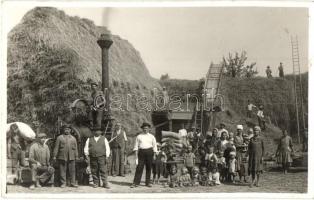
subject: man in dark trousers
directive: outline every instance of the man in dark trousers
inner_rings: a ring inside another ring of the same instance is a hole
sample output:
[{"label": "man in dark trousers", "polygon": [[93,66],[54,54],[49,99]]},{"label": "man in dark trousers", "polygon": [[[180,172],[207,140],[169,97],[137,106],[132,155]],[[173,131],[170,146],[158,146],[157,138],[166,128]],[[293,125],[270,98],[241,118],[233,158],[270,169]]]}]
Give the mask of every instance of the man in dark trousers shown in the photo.
[{"label": "man in dark trousers", "polygon": [[110,149],[109,144],[107,140],[104,136],[101,135],[102,133],[101,127],[95,127],[93,128],[94,134],[95,135],[86,140],[86,143],[84,149],[84,153],[87,159],[88,163],[88,168],[90,168],[93,179],[94,184],[93,187],[96,188],[101,185],[99,179],[101,179],[103,183],[103,187],[109,189],[110,189],[107,178],[107,158],[109,157],[110,153]]},{"label": "man in dark trousers", "polygon": [[50,166],[50,152],[49,148],[45,143],[46,138],[46,134],[44,133],[39,133],[37,136],[36,140],[31,146],[29,152],[29,164],[31,169],[32,179],[32,183],[30,187],[30,189],[34,189],[36,185],[36,187],[40,188],[42,183],[43,184],[48,184],[51,186],[55,185],[54,184],[54,168]]},{"label": "man in dark trousers", "polygon": [[116,175],[125,177],[124,176],[124,166],[126,145],[127,139],[125,131],[122,128],[122,127],[121,123],[117,123],[115,126],[115,129],[111,137],[111,141],[112,159],[111,172],[113,176],[117,176]]},{"label": "man in dark trousers", "polygon": [[280,64],[278,68],[279,72],[279,76],[280,78],[284,78],[284,71],[282,62],[280,62]]},{"label": "man in dark trousers", "polygon": [[[102,118],[103,114],[103,110],[100,108],[97,107],[99,106],[98,104],[104,103],[104,95],[103,92],[98,90],[98,86],[97,83],[93,82],[91,84],[91,92],[90,101],[89,99],[91,110],[89,114],[90,125],[93,127],[95,126],[100,127],[101,125]],[[103,98],[100,98],[101,95]]]},{"label": "man in dark trousers", "polygon": [[57,160],[60,170],[60,176],[61,186],[63,189],[66,185],[66,177],[67,169],[69,170],[70,180],[70,186],[73,187],[79,187],[76,183],[76,174],[75,161],[78,160],[78,153],[77,142],[75,138],[71,134],[71,127],[67,124],[62,127],[63,133],[63,134],[57,137],[55,147],[53,153],[53,160]]},{"label": "man in dark trousers", "polygon": [[152,164],[153,159],[156,157],[157,147],[156,139],[155,139],[154,135],[150,134],[149,131],[151,127],[152,126],[148,123],[143,123],[141,127],[143,131],[143,132],[139,134],[136,138],[134,148],[133,150],[135,151],[137,167],[136,168],[135,176],[131,188],[137,187],[140,183],[144,167],[145,165],[146,171],[146,177],[145,183],[147,187],[152,187],[150,180]]}]

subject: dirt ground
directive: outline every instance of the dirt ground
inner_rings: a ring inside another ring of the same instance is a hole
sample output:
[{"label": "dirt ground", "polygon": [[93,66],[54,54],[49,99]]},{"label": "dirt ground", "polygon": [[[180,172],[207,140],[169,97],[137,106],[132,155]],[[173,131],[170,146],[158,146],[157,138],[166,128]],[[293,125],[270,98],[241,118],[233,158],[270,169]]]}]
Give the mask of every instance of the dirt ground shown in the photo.
[{"label": "dirt ground", "polygon": [[[77,188],[72,188],[68,187],[64,188],[55,187],[47,189],[46,187],[40,188],[31,191],[28,187],[16,185],[7,185],[7,193],[76,193],[177,193],[179,192],[190,193],[211,192],[216,193],[227,192],[225,193],[242,192],[250,192],[283,193],[281,192],[290,193],[307,193],[307,177],[308,173],[304,171],[293,170],[293,171],[285,175],[277,171],[263,172],[261,182],[261,187],[256,187],[250,188],[248,184],[223,184],[218,186],[210,187],[199,186],[195,187],[170,188],[162,185],[166,180],[162,178],[161,184],[155,185],[151,188],[146,187],[143,181],[140,187],[134,188],[130,188],[133,179],[134,173],[129,174],[125,177],[115,177],[109,176],[109,181],[112,189],[98,188],[93,188],[89,186],[80,186]],[[144,175],[141,180],[144,181]]]}]

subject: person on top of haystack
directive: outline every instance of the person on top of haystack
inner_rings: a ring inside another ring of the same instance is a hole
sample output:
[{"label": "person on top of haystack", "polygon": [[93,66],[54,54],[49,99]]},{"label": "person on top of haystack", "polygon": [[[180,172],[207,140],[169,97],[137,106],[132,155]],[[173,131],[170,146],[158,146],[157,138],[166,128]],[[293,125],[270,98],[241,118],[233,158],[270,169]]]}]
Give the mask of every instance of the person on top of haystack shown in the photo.
[{"label": "person on top of haystack", "polygon": [[279,72],[279,76],[280,78],[284,78],[284,71],[282,62],[280,62],[280,64],[278,68]]},{"label": "person on top of haystack", "polygon": [[267,78],[272,78],[272,72],[270,68],[270,66],[267,66],[266,72]]},{"label": "person on top of haystack", "polygon": [[78,160],[78,151],[77,142],[74,136],[70,135],[72,130],[70,126],[71,125],[65,124],[62,128],[62,134],[57,137],[53,153],[53,159],[54,161],[58,161],[59,169],[60,167],[60,176],[61,186],[62,188],[66,187],[67,173],[68,170],[70,177],[70,186],[73,187],[79,187],[76,183],[76,162],[74,161]]},{"label": "person on top of haystack", "polygon": [[260,136],[261,129],[259,126],[255,126],[254,129],[254,135],[250,140],[247,153],[249,158],[248,163],[248,175],[252,175],[252,181],[249,187],[253,187],[253,185],[254,185],[259,188],[259,183],[260,175],[263,171],[263,166],[264,146],[264,142],[262,138]]},{"label": "person on top of haystack", "polygon": [[252,118],[253,108],[256,108],[256,106],[249,101],[251,100],[248,100],[247,111],[247,116],[248,118]]},{"label": "person on top of haystack", "polygon": [[222,132],[226,132],[227,136],[228,137],[229,137],[229,133],[228,132],[225,128],[225,124],[224,123],[220,123],[219,129],[218,130],[217,137],[220,138],[222,134]]},{"label": "person on top of haystack", "polygon": [[39,133],[37,136],[36,141],[31,145],[29,153],[29,163],[31,170],[32,179],[32,183],[30,187],[30,189],[34,189],[36,187],[35,186],[40,188],[42,183],[43,184],[49,184],[50,186],[54,186],[54,169],[50,164],[50,152],[49,148],[45,143],[45,141],[47,137],[45,133]]},{"label": "person on top of haystack", "polygon": [[115,126],[115,130],[113,132],[111,136],[111,144],[110,144],[112,152],[112,161],[111,172],[113,176],[120,176],[124,177],[124,170],[126,147],[127,137],[125,132],[122,128],[122,124],[118,122]]},{"label": "person on top of haystack", "polygon": [[264,108],[262,104],[261,106],[260,104],[259,109],[257,113],[258,122],[261,129],[261,130],[265,130],[266,128],[266,124],[264,123],[266,123],[264,114],[264,110],[263,112]]},{"label": "person on top of haystack", "polygon": [[[103,114],[103,110],[102,108],[98,108],[99,105],[104,103],[103,101],[105,100],[104,97],[103,91],[98,90],[98,85],[96,82],[92,82],[91,85],[91,95],[89,101],[91,109],[89,113],[89,118],[91,127],[97,126],[97,127],[101,126],[101,122]],[[97,98],[101,96],[103,97],[101,98]]]},{"label": "person on top of haystack", "polygon": [[84,149],[84,153],[87,159],[88,165],[88,169],[89,167],[93,178],[93,187],[96,188],[100,185],[100,180],[101,178],[103,184],[102,186],[105,188],[110,189],[110,187],[107,179],[108,175],[106,170],[108,162],[107,161],[110,154],[110,149],[109,144],[106,138],[107,137],[102,136],[102,132],[101,127],[94,127],[93,129],[94,135],[88,139],[87,140]]},{"label": "person on top of haystack", "polygon": [[153,159],[154,161],[156,157],[157,147],[157,143],[154,135],[153,135],[149,133],[151,126],[149,123],[144,122],[141,127],[143,132],[136,136],[134,147],[135,154],[137,162],[137,165],[133,183],[130,188],[133,188],[139,186],[141,179],[144,167],[145,165],[146,171],[145,183],[147,187],[152,187],[150,181],[152,165]]},{"label": "person on top of haystack", "polygon": [[278,163],[281,163],[282,165],[283,173],[286,174],[292,162],[292,158],[291,156],[294,152],[292,140],[292,138],[288,135],[287,130],[283,129],[282,131],[283,135],[280,139],[276,153],[276,155],[278,159]]},{"label": "person on top of haystack", "polygon": [[169,97],[168,92],[166,88],[167,87],[163,87],[162,89],[162,93],[164,102],[164,106],[165,104],[167,106],[169,102]]}]

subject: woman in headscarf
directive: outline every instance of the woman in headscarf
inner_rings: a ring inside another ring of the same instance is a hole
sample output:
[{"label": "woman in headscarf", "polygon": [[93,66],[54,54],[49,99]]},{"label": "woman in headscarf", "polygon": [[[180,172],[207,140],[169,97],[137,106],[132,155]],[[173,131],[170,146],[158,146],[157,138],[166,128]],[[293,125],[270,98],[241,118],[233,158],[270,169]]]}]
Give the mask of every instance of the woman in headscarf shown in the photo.
[{"label": "woman in headscarf", "polygon": [[263,165],[264,147],[264,143],[261,137],[260,136],[261,129],[259,126],[255,126],[254,129],[254,136],[252,137],[248,146],[249,163],[248,164],[248,172],[252,177],[252,181],[250,187],[253,187],[254,184],[257,187],[261,186],[259,184],[260,175],[263,171]]},{"label": "woman in headscarf", "polygon": [[282,164],[282,166],[284,174],[286,174],[287,173],[292,161],[291,155],[293,152],[293,148],[292,139],[288,134],[286,130],[283,130],[283,135],[280,139],[277,150],[276,154],[278,159],[278,162]]}]

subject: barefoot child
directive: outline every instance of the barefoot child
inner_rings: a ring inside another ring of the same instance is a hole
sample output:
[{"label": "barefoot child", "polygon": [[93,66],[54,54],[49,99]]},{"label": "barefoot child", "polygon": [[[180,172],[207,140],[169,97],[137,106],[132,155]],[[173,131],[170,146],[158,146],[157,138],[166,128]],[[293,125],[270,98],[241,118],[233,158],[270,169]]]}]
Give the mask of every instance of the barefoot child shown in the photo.
[{"label": "barefoot child", "polygon": [[192,147],[193,146],[189,145],[187,151],[184,155],[184,162],[185,166],[187,169],[190,175],[191,177],[192,175],[192,168],[194,167],[195,163],[195,155],[192,151]]},{"label": "barefoot child", "polygon": [[225,157],[223,156],[224,154],[222,151],[218,153],[217,162],[217,168],[220,175],[220,181],[223,182],[227,180],[227,167]]},{"label": "barefoot child", "polygon": [[231,151],[230,153],[230,157],[229,162],[228,171],[230,179],[233,182],[231,183],[235,183],[235,178],[238,171],[238,164],[236,158],[236,153],[235,151]]},{"label": "barefoot child", "polygon": [[[164,151],[162,150],[161,149],[161,144],[159,143],[157,143],[157,148],[156,157],[154,161],[153,159],[153,184],[159,184],[159,181],[160,177],[164,170],[164,162],[166,159],[166,155]],[[157,181],[156,179],[157,177]]]}]

